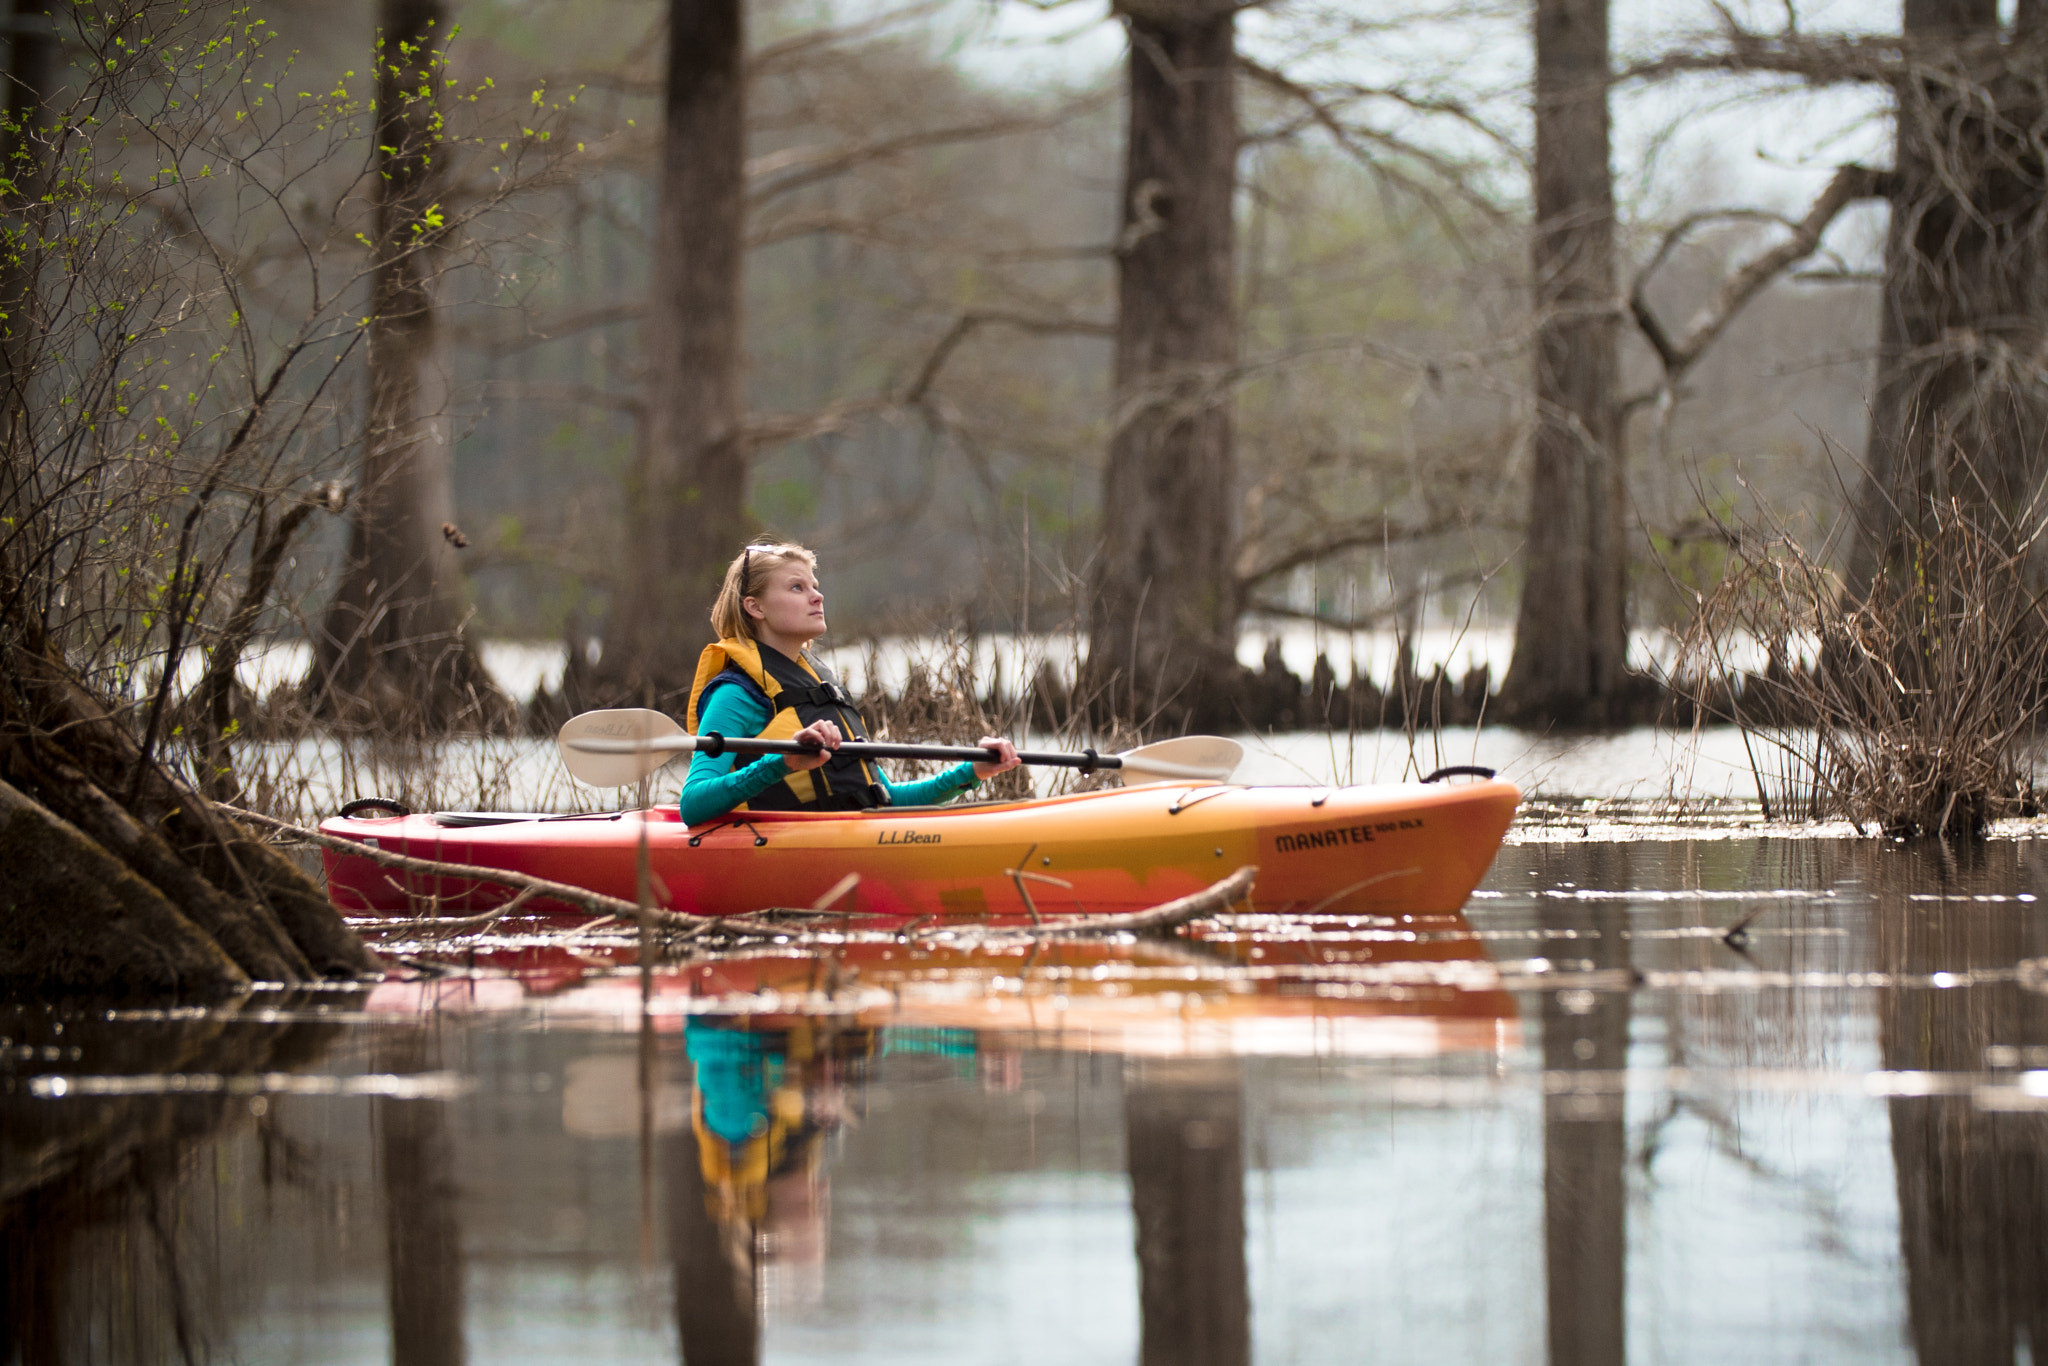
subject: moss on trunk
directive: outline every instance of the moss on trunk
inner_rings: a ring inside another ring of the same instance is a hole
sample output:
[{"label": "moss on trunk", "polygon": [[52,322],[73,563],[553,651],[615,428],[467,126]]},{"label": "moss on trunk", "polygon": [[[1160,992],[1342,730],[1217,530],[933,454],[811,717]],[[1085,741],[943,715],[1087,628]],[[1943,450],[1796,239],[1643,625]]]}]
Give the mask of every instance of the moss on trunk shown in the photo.
[{"label": "moss on trunk", "polygon": [[205,997],[225,995],[247,986],[250,980],[213,938],[189,921],[165,896],[83,832],[5,782],[0,782],[0,988],[11,994],[90,993],[100,995]]}]

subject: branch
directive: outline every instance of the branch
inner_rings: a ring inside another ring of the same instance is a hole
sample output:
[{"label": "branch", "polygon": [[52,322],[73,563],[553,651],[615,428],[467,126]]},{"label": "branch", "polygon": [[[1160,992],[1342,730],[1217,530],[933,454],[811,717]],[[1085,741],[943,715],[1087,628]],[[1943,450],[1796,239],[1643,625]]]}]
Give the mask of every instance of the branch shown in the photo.
[{"label": "branch", "polygon": [[[1465,184],[1462,168],[1415,143],[1380,131],[1346,124],[1321,96],[1273,69],[1268,68],[1240,53],[1237,58],[1240,69],[1257,81],[1302,104],[1314,122],[1328,132],[1342,149],[1377,172],[1398,178],[1427,200],[1434,200],[1425,188],[1400,175],[1373,156],[1364,143],[1376,144],[1399,155],[1418,161],[1456,190],[1459,196],[1497,223],[1507,221],[1505,212]],[[1439,207],[1431,202],[1439,217],[1455,230]]]},{"label": "branch", "polygon": [[800,149],[756,160],[748,169],[749,181],[759,178],[766,181],[748,193],[749,211],[789,193],[837,177],[861,165],[928,148],[1054,128],[1108,98],[1108,92],[1085,99],[1049,115],[1025,115],[996,118],[973,123],[910,132],[817,155],[784,174],[775,175],[784,163],[801,155]]},{"label": "branch", "polygon": [[1247,865],[1201,891],[1138,912],[1095,915],[1076,920],[1049,919],[1032,937],[1083,937],[1104,934],[1168,930],[1198,919],[1221,914],[1250,894],[1258,871],[1255,865]]},{"label": "branch", "polygon": [[566,314],[528,326],[517,332],[493,332],[478,328],[461,328],[456,331],[456,341],[493,358],[506,356],[586,331],[641,319],[647,310],[644,300],[613,302]]},{"label": "branch", "polygon": [[1082,335],[1102,337],[1114,337],[1115,324],[1084,319],[1037,316],[999,309],[983,309],[964,312],[941,337],[898,400],[905,406],[921,406],[954,351],[976,330],[985,325],[1007,326],[1033,335]]},{"label": "branch", "polygon": [[1327,532],[1320,539],[1298,544],[1263,565],[1239,572],[1237,580],[1241,594],[1304,565],[1351,550],[1390,543],[1423,540],[1477,525],[1469,516],[1440,519],[1414,526],[1399,526],[1388,523],[1384,517],[1362,521],[1341,529]]},{"label": "branch", "polygon": [[1669,336],[1647,302],[1647,284],[1685,234],[1701,222],[1738,216],[1730,213],[1692,215],[1673,228],[1632,282],[1628,307],[1642,333],[1656,354],[1665,373],[1665,387],[1676,383],[1744,308],[1778,276],[1817,251],[1824,232],[1851,203],[1864,199],[1886,197],[1896,176],[1857,165],[1841,166],[1804,217],[1796,223],[1778,218],[1792,231],[1788,239],[1758,256],[1726,278],[1713,300],[1695,315],[1681,338]]},{"label": "branch", "polygon": [[[324,848],[331,848],[399,871],[484,882],[516,888],[581,907],[595,914],[637,918],[642,908],[637,903],[545,879],[501,869],[442,862],[394,853],[353,840],[330,835],[224,803],[213,803],[217,810],[234,819],[254,823]],[[658,923],[677,923],[694,927],[702,922],[696,919],[656,910]]]}]

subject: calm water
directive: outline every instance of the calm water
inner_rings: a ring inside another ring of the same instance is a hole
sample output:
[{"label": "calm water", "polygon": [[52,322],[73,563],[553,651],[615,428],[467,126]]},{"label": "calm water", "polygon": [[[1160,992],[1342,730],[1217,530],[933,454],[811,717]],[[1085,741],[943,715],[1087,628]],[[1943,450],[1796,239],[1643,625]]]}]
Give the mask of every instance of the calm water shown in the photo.
[{"label": "calm water", "polygon": [[[450,953],[457,975],[185,1014],[0,1012],[0,1183],[5,1361],[474,1362],[1485,1362],[2024,1362],[2048,1339],[2048,988],[2043,845],[2021,837],[1945,853],[1871,841],[1756,838],[1597,840],[1567,826],[1511,843],[1462,918],[1232,922],[1191,941],[1106,947],[849,943],[823,961],[773,951],[664,967],[645,1001],[627,946],[514,934]],[[1741,952],[1720,931],[1755,912]]]}]

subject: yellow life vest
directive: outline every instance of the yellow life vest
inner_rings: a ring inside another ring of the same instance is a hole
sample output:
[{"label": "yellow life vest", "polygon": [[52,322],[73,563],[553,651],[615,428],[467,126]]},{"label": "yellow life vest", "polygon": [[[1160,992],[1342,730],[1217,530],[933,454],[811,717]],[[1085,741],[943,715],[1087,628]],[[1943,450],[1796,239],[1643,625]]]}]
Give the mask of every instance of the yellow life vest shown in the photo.
[{"label": "yellow life vest", "polygon": [[[724,676],[730,686],[743,686],[771,709],[772,716],[757,738],[789,739],[817,720],[831,720],[848,740],[870,739],[864,715],[829,669],[802,655],[794,659],[750,639],[725,638],[703,650],[692,686],[684,724],[693,735],[699,733],[701,701],[713,682]],[[872,762],[850,757],[837,757],[816,769],[791,772],[782,783],[759,794],[735,810],[863,809],[886,804],[888,792]]]}]

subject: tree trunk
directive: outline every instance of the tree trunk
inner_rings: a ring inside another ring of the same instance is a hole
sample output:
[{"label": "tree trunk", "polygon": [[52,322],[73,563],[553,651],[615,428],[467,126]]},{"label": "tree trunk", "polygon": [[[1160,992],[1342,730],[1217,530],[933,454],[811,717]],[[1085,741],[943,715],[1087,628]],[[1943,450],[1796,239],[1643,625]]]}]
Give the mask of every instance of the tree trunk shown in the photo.
[{"label": "tree trunk", "polygon": [[437,227],[448,192],[438,95],[447,76],[444,50],[450,31],[445,0],[380,0],[376,91],[375,216],[368,357],[369,413],[350,541],[341,582],[320,626],[308,693],[318,715],[386,727],[403,719],[435,729],[489,723],[504,705],[466,638],[463,583],[448,528],[454,527],[449,346],[437,312]]},{"label": "tree trunk", "polygon": [[1896,176],[1887,238],[1878,361],[1866,456],[1847,573],[1848,595],[1866,601],[1891,570],[1909,593],[1916,544],[1929,506],[1955,499],[1988,513],[1981,519],[2010,549],[2025,536],[2042,468],[2042,434],[2048,421],[2048,389],[2039,381],[2039,357],[2048,339],[2048,168],[2036,130],[2048,108],[2048,76],[2039,42],[2041,6],[2021,5],[2014,43],[2001,44],[1996,0],[1906,0],[1903,30],[1920,75],[1899,82],[1896,92]]},{"label": "tree trunk", "polygon": [[0,635],[0,906],[0,985],[40,993],[201,997],[223,994],[255,980],[290,982],[373,973],[378,965],[312,880],[276,850],[250,839],[144,755],[130,727],[93,696],[30,622],[18,622]]},{"label": "tree trunk", "polygon": [[1535,215],[1532,266],[1536,330],[1531,488],[1522,591],[1513,656],[1503,687],[1503,706],[1512,719],[1593,722],[1607,719],[1624,684],[1626,559],[1619,523],[1624,500],[1617,437],[1617,299],[1607,86],[1609,77],[1607,0],[1538,0],[1535,22]]},{"label": "tree trunk", "polygon": [[18,249],[7,251],[0,265],[0,397],[0,525],[10,530],[0,541],[0,602],[16,598],[26,566],[41,562],[43,519],[34,514],[36,454],[29,428],[41,345],[42,303],[34,284],[42,262],[39,240],[47,210],[40,202],[47,177],[45,147],[36,134],[46,97],[54,92],[61,74],[61,51],[43,0],[13,0],[10,8],[6,131],[0,142],[10,192],[0,197],[9,230],[18,234]]},{"label": "tree trunk", "polygon": [[1236,359],[1233,210],[1239,137],[1235,93],[1234,8],[1211,0],[1125,0],[1117,6],[1129,28],[1129,108],[1122,224],[1118,245],[1118,312],[1113,379],[1114,427],[1103,484],[1102,534],[1089,621],[1088,687],[1098,711],[1177,724],[1213,713],[1218,686],[1234,673],[1236,477],[1229,371]]},{"label": "tree trunk", "polygon": [[0,993],[17,1000],[62,993],[106,993],[139,996],[212,997],[247,986],[251,979],[211,937],[180,912],[170,899],[78,828],[4,781],[0,781]]},{"label": "tree trunk", "polygon": [[741,293],[744,245],[744,29],[742,0],[671,0],[664,129],[643,343],[645,387],[628,500],[628,549],[605,628],[602,657],[582,685],[587,703],[629,700],[651,705],[687,692],[701,646],[711,638],[707,613],[725,567],[747,538]]}]

